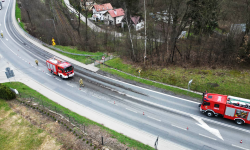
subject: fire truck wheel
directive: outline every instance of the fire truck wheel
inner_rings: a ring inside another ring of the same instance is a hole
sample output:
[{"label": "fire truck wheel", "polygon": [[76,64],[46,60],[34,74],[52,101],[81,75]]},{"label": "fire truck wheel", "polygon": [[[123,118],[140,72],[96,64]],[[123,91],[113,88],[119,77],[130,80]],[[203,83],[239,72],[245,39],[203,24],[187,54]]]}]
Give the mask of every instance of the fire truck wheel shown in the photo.
[{"label": "fire truck wheel", "polygon": [[243,120],[239,119],[237,119],[235,120],[236,124],[241,125],[244,123]]},{"label": "fire truck wheel", "polygon": [[51,69],[51,74],[53,74],[53,71]]},{"label": "fire truck wheel", "polygon": [[206,114],[208,117],[213,117],[214,115],[214,113],[210,111],[207,111]]}]

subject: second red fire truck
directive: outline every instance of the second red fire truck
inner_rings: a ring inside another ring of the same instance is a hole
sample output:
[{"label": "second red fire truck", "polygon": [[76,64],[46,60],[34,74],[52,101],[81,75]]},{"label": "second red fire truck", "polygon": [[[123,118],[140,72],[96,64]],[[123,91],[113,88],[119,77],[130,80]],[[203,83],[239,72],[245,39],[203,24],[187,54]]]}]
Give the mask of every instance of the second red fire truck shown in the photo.
[{"label": "second red fire truck", "polygon": [[46,65],[47,65],[49,71],[53,74],[57,75],[62,78],[64,79],[65,78],[73,77],[74,75],[74,68],[71,64],[60,59],[53,57],[55,58],[51,58],[46,61]]},{"label": "second red fire truck", "polygon": [[250,100],[237,97],[224,95],[209,93],[204,93],[202,103],[198,106],[200,107],[200,111],[204,113],[209,117],[221,115],[225,118],[232,120],[233,120],[238,124],[240,125],[245,123],[250,124]]}]

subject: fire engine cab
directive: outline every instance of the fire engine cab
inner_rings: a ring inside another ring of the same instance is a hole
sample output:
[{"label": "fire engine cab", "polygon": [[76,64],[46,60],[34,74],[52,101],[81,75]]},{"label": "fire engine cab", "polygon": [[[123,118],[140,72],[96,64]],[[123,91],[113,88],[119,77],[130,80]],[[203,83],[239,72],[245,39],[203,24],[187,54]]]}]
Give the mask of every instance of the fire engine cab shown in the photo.
[{"label": "fire engine cab", "polygon": [[204,113],[209,117],[221,115],[225,118],[232,120],[234,120],[238,125],[243,124],[245,123],[250,124],[250,100],[237,97],[224,95],[209,93],[203,93],[203,97],[202,102],[199,106],[200,107],[200,111]]},{"label": "fire engine cab", "polygon": [[47,60],[46,59],[46,64],[48,68],[49,71],[53,74],[57,75],[62,78],[64,79],[65,78],[73,77],[74,75],[74,67],[69,63],[57,58],[53,57],[54,58],[51,58]]}]

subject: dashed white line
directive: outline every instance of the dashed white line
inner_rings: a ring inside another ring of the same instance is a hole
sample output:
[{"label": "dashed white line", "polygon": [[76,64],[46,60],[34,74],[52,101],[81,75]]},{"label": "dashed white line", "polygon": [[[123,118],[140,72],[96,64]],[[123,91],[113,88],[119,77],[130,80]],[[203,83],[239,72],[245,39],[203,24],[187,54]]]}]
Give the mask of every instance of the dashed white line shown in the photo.
[{"label": "dashed white line", "polygon": [[150,116],[147,116],[147,117],[157,121],[161,122],[161,120],[154,118]]},{"label": "dashed white line", "polygon": [[50,74],[46,73],[47,75],[52,76]]},{"label": "dashed white line", "polygon": [[199,134],[199,135],[213,140],[217,140],[215,139],[205,135]]},{"label": "dashed white line", "polygon": [[40,71],[41,71],[41,69],[37,69]]},{"label": "dashed white line", "polygon": [[33,66],[32,63],[31,65]]},{"label": "dashed white line", "polygon": [[26,59],[25,62],[27,62]]},{"label": "dashed white line", "polygon": [[6,39],[7,41],[9,40],[7,39]]},{"label": "dashed white line", "polygon": [[172,124],[171,125],[175,127],[183,130],[188,130],[186,129]]},{"label": "dashed white line", "polygon": [[75,87],[71,85],[67,83],[68,86]]},{"label": "dashed white line", "polygon": [[117,104],[112,101],[108,101],[109,103],[119,106]]},{"label": "dashed white line", "polygon": [[60,79],[56,78],[55,77],[56,80],[61,81]]},{"label": "dashed white line", "polygon": [[232,144],[232,146],[245,150],[250,150],[236,145]]},{"label": "dashed white line", "polygon": [[137,113],[137,112],[128,108],[126,108],[126,109],[135,113]]}]

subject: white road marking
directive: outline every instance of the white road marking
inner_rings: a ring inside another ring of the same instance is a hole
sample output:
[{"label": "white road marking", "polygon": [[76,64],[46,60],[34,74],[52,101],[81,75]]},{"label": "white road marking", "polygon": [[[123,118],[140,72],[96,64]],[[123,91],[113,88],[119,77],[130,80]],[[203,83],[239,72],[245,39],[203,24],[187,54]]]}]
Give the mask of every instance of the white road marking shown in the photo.
[{"label": "white road marking", "polygon": [[61,81],[60,79],[56,78],[55,77],[56,80]]},{"label": "white road marking", "polygon": [[37,69],[40,71],[41,71],[41,69]]},{"label": "white road marking", "polygon": [[8,41],[7,37],[6,40]]},{"label": "white road marking", "polygon": [[141,87],[135,85],[129,84],[131,83],[126,83],[115,79],[111,78],[98,74],[99,75],[109,79],[112,80],[125,84],[135,87],[149,91],[163,95],[171,97],[185,101],[197,104],[201,104],[198,102],[196,102],[192,101],[177,97],[170,95],[155,91]]},{"label": "white road marking", "polygon": [[137,112],[128,108],[126,108],[126,109],[135,113],[137,113]]},{"label": "white road marking", "polygon": [[110,101],[108,101],[109,103],[114,104],[114,102]]},{"label": "white road marking", "polygon": [[199,134],[199,135],[213,140],[217,140],[215,139],[205,135]]},{"label": "white road marking", "polygon": [[147,117],[157,121],[161,122],[161,120],[154,118],[150,116],[147,116]]},{"label": "white road marking", "polygon": [[23,61],[25,60],[23,59],[22,59]]},{"label": "white road marking", "polygon": [[25,62],[27,62],[26,59]]},{"label": "white road marking", "polygon": [[32,63],[31,65],[33,66]]},{"label": "white road marking", "polygon": [[66,84],[69,86],[73,87],[75,86],[73,86],[68,83]]},{"label": "white road marking", "polygon": [[236,145],[232,144],[232,146],[245,150],[250,150]]},{"label": "white road marking", "polygon": [[47,75],[52,76],[50,74],[46,73]]},{"label": "white road marking", "polygon": [[188,130],[186,129],[172,124],[170,125],[180,129],[184,130]]},{"label": "white road marking", "polygon": [[196,124],[208,131],[213,134],[219,138],[224,141],[224,140],[219,131],[219,130],[209,127],[201,118],[199,118],[192,116],[195,120],[199,122],[199,125],[197,122]]}]

